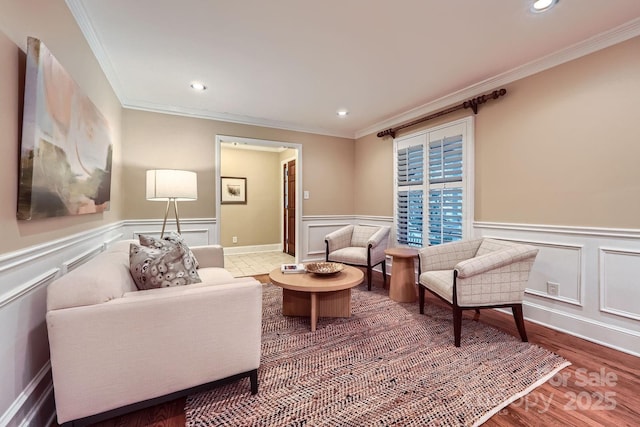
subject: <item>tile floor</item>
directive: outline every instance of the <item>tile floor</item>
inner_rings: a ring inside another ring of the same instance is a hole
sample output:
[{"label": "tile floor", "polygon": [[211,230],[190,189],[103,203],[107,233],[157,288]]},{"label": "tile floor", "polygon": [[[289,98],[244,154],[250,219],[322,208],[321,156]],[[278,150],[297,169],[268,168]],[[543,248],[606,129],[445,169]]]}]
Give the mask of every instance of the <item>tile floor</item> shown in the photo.
[{"label": "tile floor", "polygon": [[279,267],[284,263],[295,263],[295,258],[283,252],[275,251],[273,252],[261,252],[241,254],[225,255],[225,268],[235,277],[240,277],[267,274],[274,269]]}]

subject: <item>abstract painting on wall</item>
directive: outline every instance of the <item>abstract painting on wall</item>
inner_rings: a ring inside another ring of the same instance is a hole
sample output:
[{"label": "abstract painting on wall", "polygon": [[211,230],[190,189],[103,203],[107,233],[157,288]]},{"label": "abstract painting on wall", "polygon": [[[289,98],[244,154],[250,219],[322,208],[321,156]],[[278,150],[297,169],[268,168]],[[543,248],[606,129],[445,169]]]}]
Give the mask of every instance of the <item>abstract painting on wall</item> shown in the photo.
[{"label": "abstract painting on wall", "polygon": [[23,220],[103,212],[109,209],[111,182],[112,145],[109,124],[105,118],[41,41],[30,37],[28,41],[25,86],[24,109],[20,158],[17,218]]}]

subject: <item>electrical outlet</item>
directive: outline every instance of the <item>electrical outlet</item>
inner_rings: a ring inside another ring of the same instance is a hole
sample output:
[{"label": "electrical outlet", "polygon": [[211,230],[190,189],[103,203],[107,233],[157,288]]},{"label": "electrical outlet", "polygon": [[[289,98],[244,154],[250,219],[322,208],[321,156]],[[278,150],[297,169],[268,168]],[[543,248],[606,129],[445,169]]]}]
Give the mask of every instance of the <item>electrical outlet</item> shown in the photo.
[{"label": "electrical outlet", "polygon": [[548,281],[547,284],[547,293],[550,295],[554,296],[558,296],[559,292],[559,283],[552,282]]},{"label": "electrical outlet", "polygon": [[238,239],[237,236],[233,236],[232,239],[232,243],[236,244],[238,243]]}]

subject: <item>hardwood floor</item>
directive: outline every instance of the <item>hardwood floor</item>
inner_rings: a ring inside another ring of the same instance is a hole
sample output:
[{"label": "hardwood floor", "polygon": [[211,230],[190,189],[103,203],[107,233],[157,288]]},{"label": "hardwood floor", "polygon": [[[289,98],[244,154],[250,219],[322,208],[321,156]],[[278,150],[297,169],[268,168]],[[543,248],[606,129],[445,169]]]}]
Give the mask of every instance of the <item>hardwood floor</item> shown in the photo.
[{"label": "hardwood floor", "polygon": [[[550,350],[570,361],[573,365],[564,369],[552,379],[529,394],[511,404],[486,422],[486,426],[640,426],[640,358],[617,351],[526,321],[526,328],[530,342]],[[101,427],[130,426],[141,427],[145,426],[174,427],[185,425],[184,399],[178,399],[170,402],[96,424]],[[471,311],[466,311],[464,315],[518,337],[515,323],[511,316],[494,310],[481,310],[480,316]],[[377,287],[382,287],[382,277],[379,273],[374,276],[373,284]],[[427,294],[427,303],[444,305],[441,301]],[[262,282],[268,281],[268,275],[255,277]]]}]

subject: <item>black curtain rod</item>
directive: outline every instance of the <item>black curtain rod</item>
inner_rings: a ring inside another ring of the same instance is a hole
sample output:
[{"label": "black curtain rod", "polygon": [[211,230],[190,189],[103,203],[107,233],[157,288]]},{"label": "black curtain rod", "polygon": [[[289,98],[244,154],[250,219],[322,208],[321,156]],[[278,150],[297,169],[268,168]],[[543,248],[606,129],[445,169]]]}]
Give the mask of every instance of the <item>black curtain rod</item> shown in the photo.
[{"label": "black curtain rod", "polygon": [[378,137],[390,136],[395,139],[396,132],[402,129],[413,126],[419,123],[439,117],[464,108],[465,109],[471,108],[476,115],[478,112],[478,106],[485,103],[491,99],[497,99],[507,93],[506,89],[502,88],[503,89],[495,90],[490,93],[473,98],[460,104],[432,114],[405,124],[376,133]]}]

